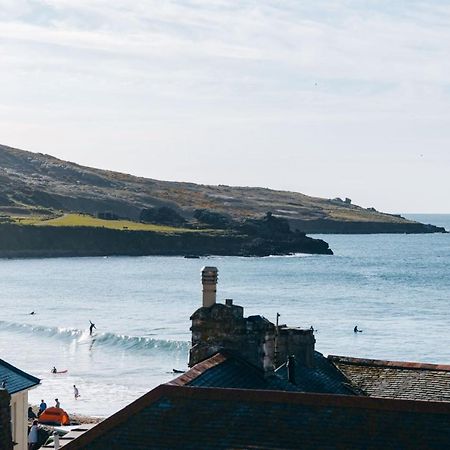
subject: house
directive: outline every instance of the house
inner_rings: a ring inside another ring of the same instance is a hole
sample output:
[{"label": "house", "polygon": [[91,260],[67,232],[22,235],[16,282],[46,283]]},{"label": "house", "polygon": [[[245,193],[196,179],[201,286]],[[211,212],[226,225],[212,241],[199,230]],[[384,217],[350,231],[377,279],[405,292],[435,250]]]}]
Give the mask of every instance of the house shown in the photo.
[{"label": "house", "polygon": [[366,397],[263,390],[188,387],[184,386],[161,385],[143,396],[120,411],[63,446],[64,450],[117,450],[130,449],[137,450],[158,449],[212,449],[248,448],[257,449],[362,449],[427,449],[448,448],[450,443],[450,403],[384,399]]},{"label": "house", "polygon": [[[27,440],[28,408],[28,391],[36,386],[40,383],[39,379],[18,369],[5,361],[0,359],[0,384],[3,388],[10,396],[10,422],[12,438],[15,443],[14,450],[26,450],[28,446]],[[4,432],[0,431],[0,435]]]},{"label": "house", "polygon": [[79,432],[75,438],[63,440],[64,450],[167,449],[220,449],[241,448],[264,449],[360,449],[425,449],[450,448],[450,366],[374,360],[336,356],[327,357],[316,351],[313,330],[295,328],[272,323],[261,316],[244,317],[244,310],[229,299],[223,305],[216,302],[217,268],[205,267],[202,272],[203,290],[203,305],[191,316],[192,346],[189,359],[190,369],[173,380],[152,390],[96,426]]}]

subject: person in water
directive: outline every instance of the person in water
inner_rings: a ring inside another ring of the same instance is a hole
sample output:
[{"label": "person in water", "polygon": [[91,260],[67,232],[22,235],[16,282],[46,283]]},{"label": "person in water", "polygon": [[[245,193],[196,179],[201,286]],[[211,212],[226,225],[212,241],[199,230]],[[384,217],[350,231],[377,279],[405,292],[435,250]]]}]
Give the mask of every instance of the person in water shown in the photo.
[{"label": "person in water", "polygon": [[96,328],[95,324],[91,321],[90,320],[90,325],[89,329],[91,337],[93,333],[93,329],[97,329]]},{"label": "person in water", "polygon": [[55,398],[55,406],[56,408],[60,408],[60,403],[58,399],[59,398]]},{"label": "person in water", "polygon": [[354,328],[354,333],[362,332],[362,330],[359,330],[357,326],[357,324]]},{"label": "person in water", "polygon": [[51,373],[54,373],[52,374],[57,373],[57,370],[55,366],[54,365],[51,371]]},{"label": "person in water", "polygon": [[75,400],[78,400],[76,399],[80,396],[78,388],[75,386],[77,385],[73,385],[74,395]]}]

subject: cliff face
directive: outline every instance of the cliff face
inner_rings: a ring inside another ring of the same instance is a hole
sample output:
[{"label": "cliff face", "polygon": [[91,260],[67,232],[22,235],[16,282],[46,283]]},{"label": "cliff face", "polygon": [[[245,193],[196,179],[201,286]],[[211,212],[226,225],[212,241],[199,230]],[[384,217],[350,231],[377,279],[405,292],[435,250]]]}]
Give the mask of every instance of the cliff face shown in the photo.
[{"label": "cliff face", "polygon": [[292,228],[311,233],[325,233],[440,232],[445,230],[431,226],[426,226],[400,217],[353,205],[349,200],[315,198],[298,193],[259,188],[201,185],[190,183],[160,181],[136,177],[120,173],[85,167],[46,155],[33,153],[0,145],[0,215],[43,214],[56,210],[66,212],[75,211],[93,214],[108,212],[124,218],[138,220],[143,209],[168,206],[188,220],[192,218],[196,209],[205,209],[218,212],[238,221],[246,218],[259,217],[270,211],[275,215],[287,219]]},{"label": "cliff face", "polygon": [[2,224],[0,228],[0,258],[17,257],[97,256],[127,255],[132,256],[157,255],[198,255],[263,256],[294,253],[333,254],[327,243],[319,239],[314,239],[301,235],[286,236],[275,239],[265,238],[256,238],[252,236],[230,233],[220,233],[210,234],[203,232],[172,234],[144,231],[124,231],[104,228],[86,227],[78,227],[24,226],[12,224]]}]

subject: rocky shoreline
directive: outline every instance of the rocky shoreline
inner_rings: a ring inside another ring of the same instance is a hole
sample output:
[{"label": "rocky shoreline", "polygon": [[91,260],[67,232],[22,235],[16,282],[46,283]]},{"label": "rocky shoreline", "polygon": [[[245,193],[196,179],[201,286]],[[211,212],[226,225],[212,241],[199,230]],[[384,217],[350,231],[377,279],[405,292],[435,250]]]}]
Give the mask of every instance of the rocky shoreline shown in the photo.
[{"label": "rocky shoreline", "polygon": [[297,228],[302,230],[307,233],[314,234],[419,234],[442,233],[448,233],[448,231],[443,227],[417,222],[401,222],[397,223],[357,221],[339,221],[323,219],[315,220],[293,220],[289,221],[292,228]]},{"label": "rocky shoreline", "polygon": [[302,233],[289,232],[281,235],[265,236],[241,234],[230,231],[210,233],[203,232],[177,233],[170,234],[145,231],[124,231],[104,228],[82,227],[27,226],[3,223],[0,227],[0,258],[56,257],[107,256],[183,256],[187,255],[254,256],[282,255],[296,253],[323,254],[331,255],[332,251],[324,240],[309,238]]}]

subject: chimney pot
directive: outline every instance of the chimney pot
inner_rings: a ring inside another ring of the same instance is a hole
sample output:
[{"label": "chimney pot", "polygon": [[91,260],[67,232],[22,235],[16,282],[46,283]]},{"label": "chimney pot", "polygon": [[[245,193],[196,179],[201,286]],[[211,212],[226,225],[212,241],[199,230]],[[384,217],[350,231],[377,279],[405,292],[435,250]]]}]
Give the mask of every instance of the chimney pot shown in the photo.
[{"label": "chimney pot", "polygon": [[204,266],[201,271],[202,276],[203,294],[203,307],[210,307],[216,303],[216,291],[218,276],[218,268],[211,266]]},{"label": "chimney pot", "polygon": [[226,299],[225,302],[227,306],[232,306],[233,304],[233,299]]}]

